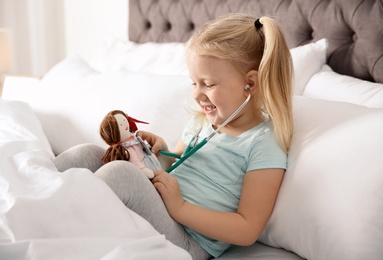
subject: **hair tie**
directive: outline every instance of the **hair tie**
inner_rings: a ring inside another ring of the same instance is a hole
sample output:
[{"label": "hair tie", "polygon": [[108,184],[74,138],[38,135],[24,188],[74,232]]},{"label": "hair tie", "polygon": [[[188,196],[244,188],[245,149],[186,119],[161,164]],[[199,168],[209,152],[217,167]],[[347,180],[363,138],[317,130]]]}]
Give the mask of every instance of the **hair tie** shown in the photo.
[{"label": "hair tie", "polygon": [[259,29],[264,25],[260,22],[259,18],[254,21],[254,26],[258,29]]},{"label": "hair tie", "polygon": [[110,148],[114,148],[120,145],[121,145],[122,142],[117,142],[115,143],[111,145],[110,144]]},{"label": "hair tie", "polygon": [[114,148],[120,145],[125,142],[133,140],[135,137],[136,136],[132,135],[126,138],[111,145],[109,146],[112,148]]}]

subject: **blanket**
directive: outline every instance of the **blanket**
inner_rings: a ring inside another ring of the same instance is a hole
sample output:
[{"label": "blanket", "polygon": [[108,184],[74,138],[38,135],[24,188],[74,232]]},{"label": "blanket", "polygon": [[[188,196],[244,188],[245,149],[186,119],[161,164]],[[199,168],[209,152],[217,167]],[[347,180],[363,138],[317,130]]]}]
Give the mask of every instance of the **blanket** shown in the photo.
[{"label": "blanket", "polygon": [[0,259],[122,259],[192,259],[188,253],[170,242],[141,217],[125,207],[108,186],[86,169],[71,169],[59,173],[52,161],[54,155],[39,121],[28,104],[17,101],[8,101],[0,99]]}]

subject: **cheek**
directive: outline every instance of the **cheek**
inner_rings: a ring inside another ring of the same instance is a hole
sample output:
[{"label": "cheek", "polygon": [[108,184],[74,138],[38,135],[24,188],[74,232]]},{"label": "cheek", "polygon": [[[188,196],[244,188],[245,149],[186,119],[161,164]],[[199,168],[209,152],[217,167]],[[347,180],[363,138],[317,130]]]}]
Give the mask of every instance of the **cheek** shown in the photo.
[{"label": "cheek", "polygon": [[227,117],[230,112],[232,109],[232,102],[227,97],[223,96],[215,96],[210,99],[210,100],[216,107],[219,115],[220,114],[223,117]]},{"label": "cheek", "polygon": [[216,96],[212,101],[218,108],[222,113],[229,114],[233,113],[238,107],[242,105],[242,104],[245,100],[245,97],[240,95],[236,95],[236,93],[227,93],[226,95]]}]

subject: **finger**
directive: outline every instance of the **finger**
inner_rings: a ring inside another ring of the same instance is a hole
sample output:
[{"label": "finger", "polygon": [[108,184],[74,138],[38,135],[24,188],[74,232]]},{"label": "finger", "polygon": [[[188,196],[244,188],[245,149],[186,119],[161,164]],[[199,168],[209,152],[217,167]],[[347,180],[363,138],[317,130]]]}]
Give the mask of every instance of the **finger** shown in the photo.
[{"label": "finger", "polygon": [[157,176],[163,175],[167,175],[168,173],[163,170],[154,170],[154,175]]},{"label": "finger", "polygon": [[156,177],[161,175],[161,171],[160,170],[156,170],[152,172],[154,172],[154,178],[156,178]]},{"label": "finger", "polygon": [[157,191],[160,195],[162,198],[164,188],[163,184],[159,182],[155,182],[157,183],[153,183],[154,186]]},{"label": "finger", "polygon": [[155,175],[151,180],[152,183],[154,184],[160,182],[159,177]]},{"label": "finger", "polygon": [[153,177],[152,182],[153,184],[157,183],[161,183],[165,186],[167,185],[165,184],[169,182],[169,181],[166,174],[164,174],[164,172],[160,170],[156,170],[158,171],[154,171],[154,179]]},{"label": "finger", "polygon": [[164,187],[164,186],[161,182],[157,182],[153,184],[156,189],[158,190],[162,190]]},{"label": "finger", "polygon": [[159,141],[156,141],[152,146],[151,150],[152,152],[153,153],[157,155],[159,155],[159,150],[163,149],[163,143]]},{"label": "finger", "polygon": [[149,132],[144,131],[140,130],[139,129],[136,133],[136,135],[140,137],[144,140],[146,140],[152,147],[157,141],[158,136],[157,138],[157,136]]},{"label": "finger", "polygon": [[137,130],[136,133],[136,135],[142,138],[143,136],[143,132],[145,132],[141,130]]},{"label": "finger", "polygon": [[161,182],[157,182],[153,184],[155,188],[159,193],[161,196],[162,198],[165,194],[166,196],[167,190],[167,189],[165,185]]}]

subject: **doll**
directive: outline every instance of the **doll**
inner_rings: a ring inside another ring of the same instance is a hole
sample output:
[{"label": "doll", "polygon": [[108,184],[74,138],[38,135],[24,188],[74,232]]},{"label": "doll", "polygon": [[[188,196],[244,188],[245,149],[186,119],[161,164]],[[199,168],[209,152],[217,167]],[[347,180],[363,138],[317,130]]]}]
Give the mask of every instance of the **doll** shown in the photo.
[{"label": "doll", "polygon": [[137,127],[135,123],[146,123],[127,116],[123,111],[117,110],[113,110],[105,116],[100,126],[100,133],[101,137],[109,146],[102,159],[104,163],[107,163],[114,160],[126,160],[131,162],[134,164],[150,179],[154,177],[153,170],[158,170],[162,167],[154,154],[152,154],[147,144],[141,138],[136,136]]}]

